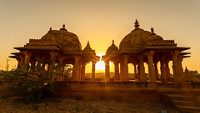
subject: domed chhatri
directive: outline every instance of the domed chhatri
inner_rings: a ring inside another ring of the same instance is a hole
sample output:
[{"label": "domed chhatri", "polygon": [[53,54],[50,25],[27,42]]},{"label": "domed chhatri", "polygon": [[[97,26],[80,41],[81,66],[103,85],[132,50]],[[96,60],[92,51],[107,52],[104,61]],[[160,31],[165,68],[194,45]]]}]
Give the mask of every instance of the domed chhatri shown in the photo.
[{"label": "domed chhatri", "polygon": [[[41,40],[50,41],[52,42],[53,41],[58,44],[58,45],[63,51],[64,52],[67,54],[68,53],[73,53],[77,52],[75,53],[81,52],[82,47],[80,42],[76,34],[69,32],[65,29],[65,25],[62,26],[64,27],[59,30],[51,30],[50,28],[49,32],[46,33],[41,39]],[[30,41],[30,45],[32,42],[33,41]]]},{"label": "domed chhatri", "polygon": [[135,25],[135,29],[133,30],[123,38],[119,46],[119,51],[122,53],[138,53],[142,52],[145,48],[145,46],[149,43],[153,42],[162,43],[164,41],[163,38],[155,34],[153,29],[152,27],[151,32],[147,31],[144,30],[139,28],[139,24],[137,20],[136,19]]},{"label": "domed chhatri", "polygon": [[107,49],[106,54],[114,54],[118,53],[118,47],[114,44],[114,40],[112,40],[112,45]]},{"label": "domed chhatri", "polygon": [[[22,47],[14,47],[21,52],[16,53],[13,53],[14,56],[10,56],[16,58],[18,61],[18,69],[21,70],[25,70],[29,72],[37,72],[38,66],[39,68],[40,66],[43,71],[55,72],[60,74],[56,77],[59,77],[53,79],[62,80],[65,79],[61,76],[58,76],[64,74],[64,68],[66,64],[72,64],[73,66],[73,74],[71,79],[74,80],[82,80],[84,79],[85,71],[85,65],[90,62],[94,64],[98,61],[100,57],[96,56],[95,50],[92,50],[92,49],[88,43],[85,49],[83,50],[80,42],[77,35],[68,31],[65,27],[65,25],[63,25],[63,27],[58,30],[52,30],[52,28],[40,39],[30,39],[28,43]],[[93,72],[93,78],[91,79],[94,79],[95,72]],[[93,64],[92,68],[96,68]],[[58,70],[57,67],[61,67]]]},{"label": "domed chhatri", "polygon": [[[138,21],[136,19],[134,27],[136,27],[122,39],[119,45],[119,49],[115,44],[113,40],[111,45],[107,48],[106,55],[102,56],[102,59],[105,63],[105,77],[106,81],[114,80],[115,81],[129,81],[130,79],[128,68],[129,68],[128,64],[133,64],[134,68],[134,77],[133,77],[136,81],[143,82],[155,83],[158,81],[166,82],[173,81],[180,83],[185,80],[185,78],[182,67],[182,62],[183,58],[190,57],[188,52],[185,52],[185,50],[191,49],[187,47],[178,47],[174,40],[164,40],[162,37],[155,33],[154,29],[152,28],[148,31],[141,29]],[[60,73],[63,76],[65,64],[73,64],[73,69],[72,80],[84,80],[85,70],[85,66],[88,62],[92,62],[92,80],[95,80],[95,64],[100,58],[96,55],[95,51],[91,47],[89,41],[83,50],[80,42],[77,35],[68,31],[65,27],[65,24],[63,27],[58,30],[52,30],[52,28],[40,39],[30,39],[28,43],[22,47],[18,47],[14,48],[21,52],[15,53],[14,52],[12,57],[17,59],[18,63],[18,69],[24,70],[28,72],[37,72],[39,66],[44,71]],[[110,75],[110,62],[114,62],[115,72],[113,79]],[[173,76],[171,79],[170,76],[171,76],[170,69],[174,70],[173,71]],[[160,65],[160,74],[158,74],[158,62]],[[169,68],[169,62],[172,62],[172,68]],[[148,74],[145,73],[145,68],[148,68]],[[148,66],[144,67],[145,62]],[[57,69],[58,66],[61,69]]]},{"label": "domed chhatri", "polygon": [[[128,66],[130,63],[134,65],[134,79],[138,81],[144,82],[149,81],[150,83],[154,83],[159,80],[166,82],[170,81],[170,74],[169,61],[172,61],[173,65],[172,70],[173,68],[173,77],[176,82],[179,83],[183,80],[184,80],[184,76],[182,66],[182,59],[188,57],[189,52],[183,52],[188,49],[190,48],[186,47],[177,47],[177,44],[172,40],[165,40],[160,36],[155,33],[153,28],[151,28],[151,31],[147,31],[140,28],[139,21],[138,23],[137,19],[134,26],[135,28],[123,38],[119,45],[119,50],[116,48],[118,47],[113,44],[108,48],[105,56],[103,56],[103,60],[105,61],[106,65],[106,76],[108,82],[110,78],[109,65],[110,61],[114,63],[115,67],[115,71],[114,80],[127,81],[129,81]],[[161,78],[158,73],[158,69],[157,65],[159,61],[160,62]],[[144,64],[145,62],[148,66],[148,74],[145,74],[145,68]],[[120,75],[119,72],[119,64],[120,66]],[[116,54],[109,54],[111,53],[115,52],[114,53]]]},{"label": "domed chhatri", "polygon": [[88,40],[86,47],[82,50],[85,52],[89,52],[93,51],[91,47],[90,46],[89,42]]}]

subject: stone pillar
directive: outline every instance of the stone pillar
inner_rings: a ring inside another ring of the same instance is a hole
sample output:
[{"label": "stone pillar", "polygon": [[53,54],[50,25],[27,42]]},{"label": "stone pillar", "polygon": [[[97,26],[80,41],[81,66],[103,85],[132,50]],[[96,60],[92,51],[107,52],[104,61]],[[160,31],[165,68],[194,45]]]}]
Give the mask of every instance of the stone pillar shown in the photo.
[{"label": "stone pillar", "polygon": [[181,76],[179,75],[178,74],[178,59],[179,51],[174,51],[172,58],[173,62],[172,61],[173,65],[173,73],[174,79],[177,83],[179,80],[178,81],[178,76]]},{"label": "stone pillar", "polygon": [[166,78],[167,83],[170,79],[170,71],[169,64],[169,60],[165,60],[165,66]]},{"label": "stone pillar", "polygon": [[142,82],[146,82],[147,78],[146,80],[145,71],[145,70],[143,58],[140,58],[139,61],[139,73],[138,73],[140,76],[140,81]]},{"label": "stone pillar", "polygon": [[25,59],[23,54],[19,56],[19,61],[21,62],[18,62],[19,68],[21,70],[23,70],[24,63]]},{"label": "stone pillar", "polygon": [[165,82],[167,81],[167,77],[166,73],[167,75],[166,70],[166,66],[164,60],[164,58],[162,58],[160,62],[161,66],[160,64],[161,67],[160,68],[161,71],[162,81]]},{"label": "stone pillar", "polygon": [[120,81],[123,81],[124,73],[124,64],[121,60],[120,65]]},{"label": "stone pillar", "polygon": [[123,81],[128,81],[129,80],[128,75],[128,57],[129,56],[125,55],[123,57],[124,67],[123,65],[124,69]]},{"label": "stone pillar", "polygon": [[17,70],[20,70],[21,68],[21,61],[20,57],[17,57],[16,59],[18,63],[17,64]]},{"label": "stone pillar", "polygon": [[183,71],[182,64],[182,59],[183,61],[182,55],[178,55],[178,63],[177,61],[178,65],[178,69],[177,67],[178,70],[177,71],[179,75],[180,78],[179,78],[181,82],[184,82],[185,78]]},{"label": "stone pillar", "polygon": [[95,78],[95,67],[96,63],[94,62],[92,62],[92,79],[94,82]]},{"label": "stone pillar", "polygon": [[72,80],[77,81],[78,80],[79,72],[79,64],[80,66],[79,62],[80,58],[79,56],[75,56],[75,60],[73,68],[73,71]]},{"label": "stone pillar", "polygon": [[29,66],[31,55],[31,53],[27,51],[24,51],[23,53],[25,57],[24,60],[24,71],[28,71],[30,66]]},{"label": "stone pillar", "polygon": [[135,64],[133,64],[134,68],[134,78],[137,79],[138,79],[137,70],[137,65]]},{"label": "stone pillar", "polygon": [[139,64],[135,66],[137,66],[137,77],[135,77],[139,80],[137,81],[140,81],[140,61],[139,59]]},{"label": "stone pillar", "polygon": [[31,70],[29,71],[34,72],[35,70],[35,65],[36,61],[32,60],[31,61],[31,69],[30,67]]},{"label": "stone pillar", "polygon": [[174,51],[172,59],[173,59],[173,70],[175,82],[177,83],[177,87],[182,87],[183,83],[184,85],[184,80],[185,78],[184,77],[182,65],[182,56],[181,56],[179,51],[175,50],[177,51]]},{"label": "stone pillar", "polygon": [[109,61],[106,61],[105,64],[105,79],[106,81],[110,81],[110,70]]},{"label": "stone pillar", "polygon": [[[49,67],[49,73],[53,74],[55,64],[57,55],[55,52],[50,52],[50,59],[51,59]],[[38,61],[38,63],[42,63],[42,61]],[[41,64],[40,65],[41,67]]]},{"label": "stone pillar", "polygon": [[77,78],[78,79],[76,80],[81,81],[81,76],[82,72],[81,74],[82,70],[82,65],[80,61],[82,60],[79,59],[78,71],[77,75],[78,73]]},{"label": "stone pillar", "polygon": [[44,71],[45,71],[45,64],[46,64],[44,60],[42,63],[42,65],[41,70]]},{"label": "stone pillar", "polygon": [[[37,59],[36,57],[36,62],[35,71],[40,72],[41,72],[42,69],[41,68],[42,59],[38,57]],[[49,71],[50,69],[51,66],[49,64],[49,70],[48,69],[49,73],[51,72]]]},{"label": "stone pillar", "polygon": [[82,66],[81,74],[82,72],[81,76],[81,80],[84,80],[85,74],[85,69],[86,63],[83,63]]},{"label": "stone pillar", "polygon": [[82,69],[80,61],[80,58],[79,61],[78,66],[76,72],[77,70],[77,80],[79,80],[80,82],[81,78],[81,74],[82,70],[81,72]]},{"label": "stone pillar", "polygon": [[65,67],[64,58],[62,57],[60,57],[58,61],[59,69],[57,70],[59,75],[60,75],[62,80],[64,80],[64,65]]},{"label": "stone pillar", "polygon": [[153,63],[153,59],[154,51],[150,51],[147,53],[148,59],[148,66],[149,78],[150,82],[156,82],[155,71],[155,69]]},{"label": "stone pillar", "polygon": [[115,80],[120,80],[119,71],[119,63],[118,62],[114,62],[115,72],[115,78],[114,76]]},{"label": "stone pillar", "polygon": [[158,61],[156,61],[155,63],[154,61],[155,74],[156,80],[159,80],[158,67],[157,68]]}]

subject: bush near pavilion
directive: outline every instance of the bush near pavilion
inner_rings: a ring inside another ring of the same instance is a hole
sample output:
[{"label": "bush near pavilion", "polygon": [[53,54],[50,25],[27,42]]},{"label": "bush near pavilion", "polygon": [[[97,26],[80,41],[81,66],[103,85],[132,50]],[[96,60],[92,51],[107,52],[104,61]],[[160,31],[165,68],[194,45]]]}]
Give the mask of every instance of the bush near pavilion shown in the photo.
[{"label": "bush near pavilion", "polygon": [[[19,97],[26,102],[31,102],[35,103],[42,102],[49,98],[53,98],[57,96],[57,94],[55,90],[56,89],[55,85],[55,81],[53,80],[53,76],[55,76],[55,73],[50,73],[43,71],[35,73],[28,73],[24,71],[18,70],[14,70],[16,71],[9,71],[4,73],[3,76],[3,81],[8,85],[8,89],[11,93],[12,95],[10,96],[14,96]],[[71,68],[70,66],[66,66],[69,68],[65,68],[64,73],[64,77],[67,81],[67,78],[70,74],[72,69]]]}]

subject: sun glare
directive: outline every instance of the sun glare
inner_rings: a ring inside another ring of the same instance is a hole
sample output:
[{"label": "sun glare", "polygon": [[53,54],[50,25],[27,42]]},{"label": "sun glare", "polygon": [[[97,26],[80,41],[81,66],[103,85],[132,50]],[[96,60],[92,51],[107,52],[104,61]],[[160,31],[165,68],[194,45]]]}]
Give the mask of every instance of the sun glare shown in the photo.
[{"label": "sun glare", "polygon": [[98,55],[100,56],[100,61],[96,63],[96,68],[98,71],[102,71],[105,70],[105,64],[103,60],[102,62],[102,55]]}]

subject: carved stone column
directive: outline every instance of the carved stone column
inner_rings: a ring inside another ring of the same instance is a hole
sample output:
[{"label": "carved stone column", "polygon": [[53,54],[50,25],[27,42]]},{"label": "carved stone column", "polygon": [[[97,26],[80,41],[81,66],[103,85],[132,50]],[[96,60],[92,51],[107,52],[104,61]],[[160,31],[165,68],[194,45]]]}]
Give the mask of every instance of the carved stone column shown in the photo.
[{"label": "carved stone column", "polygon": [[158,61],[156,61],[155,63],[154,61],[155,74],[156,80],[159,80],[158,68],[157,63],[158,65]]},{"label": "carved stone column", "polygon": [[110,81],[110,70],[109,61],[106,61],[105,64],[105,79],[106,81]]},{"label": "carved stone column", "polygon": [[150,82],[156,82],[155,71],[155,69],[153,63],[153,59],[154,51],[150,51],[147,53],[148,59],[148,66],[149,78]]},{"label": "carved stone column", "polygon": [[181,76],[179,75],[178,74],[178,59],[179,51],[174,51],[172,58],[173,62],[172,61],[173,65],[173,72],[174,80],[178,82],[179,80],[178,81],[178,76]]},{"label": "carved stone column", "polygon": [[82,65],[81,74],[82,72],[81,76],[81,80],[84,80],[85,76],[85,69],[86,63],[83,63]]},{"label": "carved stone column", "polygon": [[80,58],[79,56],[75,56],[75,62],[73,67],[73,71],[72,80],[78,81],[76,80],[78,80],[79,72],[79,64],[80,66],[79,62]]},{"label": "carved stone column", "polygon": [[45,70],[45,67],[46,63],[44,60],[42,63],[41,69],[44,73]]},{"label": "carved stone column", "polygon": [[95,78],[95,68],[96,62],[92,62],[92,79],[94,82]]},{"label": "carved stone column", "polygon": [[134,78],[137,79],[138,79],[137,70],[137,65],[135,64],[133,64],[134,68]]},{"label": "carved stone column", "polygon": [[[51,73],[52,75],[54,68],[55,64],[57,55],[56,52],[50,52],[50,59],[51,59],[49,67],[49,73]],[[42,63],[41,61],[40,63]]]},{"label": "carved stone column", "polygon": [[123,81],[128,81],[129,80],[128,75],[128,56],[127,55],[123,55],[123,65],[124,71],[123,75],[124,73],[123,77]]},{"label": "carved stone column", "polygon": [[16,59],[18,63],[17,64],[17,70],[20,70],[21,68],[21,62],[22,62],[20,58],[21,57],[17,57]]},{"label": "carved stone column", "polygon": [[124,75],[124,65],[123,61],[120,61],[120,81],[123,81]]},{"label": "carved stone column", "polygon": [[114,62],[115,72],[115,80],[119,80],[120,79],[119,72],[119,63],[118,62]]},{"label": "carved stone column", "polygon": [[143,58],[140,58],[139,61],[139,69],[140,81],[142,82],[146,82],[147,78],[146,80],[145,71],[145,70]]},{"label": "carved stone column", "polygon": [[31,55],[32,54],[28,51],[24,51],[23,53],[25,57],[24,62],[24,70],[27,71],[28,71],[30,66],[29,66]]},{"label": "carved stone column", "polygon": [[167,83],[168,82],[170,78],[170,71],[169,64],[169,60],[165,60],[165,66],[166,78]]},{"label": "carved stone column", "polygon": [[160,64],[161,68],[160,66],[161,73],[162,81],[165,82],[167,81],[167,77],[166,73],[167,75],[166,70],[166,66],[164,60],[164,58],[162,58],[162,60],[160,62],[161,66]]},{"label": "carved stone column", "polygon": [[20,62],[18,62],[19,66],[19,69],[22,70],[23,70],[24,66],[25,56],[22,54],[19,56]]},{"label": "carved stone column", "polygon": [[31,60],[31,66],[30,71],[33,72],[35,71],[35,65],[36,61],[35,60]]},{"label": "carved stone column", "polygon": [[[42,68],[41,70],[42,59],[38,57],[37,56],[36,61],[35,71],[40,72],[41,72]],[[50,64],[49,66],[49,70],[50,70]],[[51,71],[49,71],[49,72],[50,72]]]},{"label": "carved stone column", "polygon": [[64,65],[65,67],[64,59],[65,61],[64,57],[60,57],[58,60],[58,64],[59,68],[57,71],[59,72],[56,72],[60,75],[62,80],[64,80]]},{"label": "carved stone column", "polygon": [[177,69],[180,79],[179,77],[180,82],[184,82],[185,78],[183,71],[182,65],[182,61],[183,59],[181,55],[179,53],[178,58],[178,63],[177,61],[178,65],[178,71]]}]

